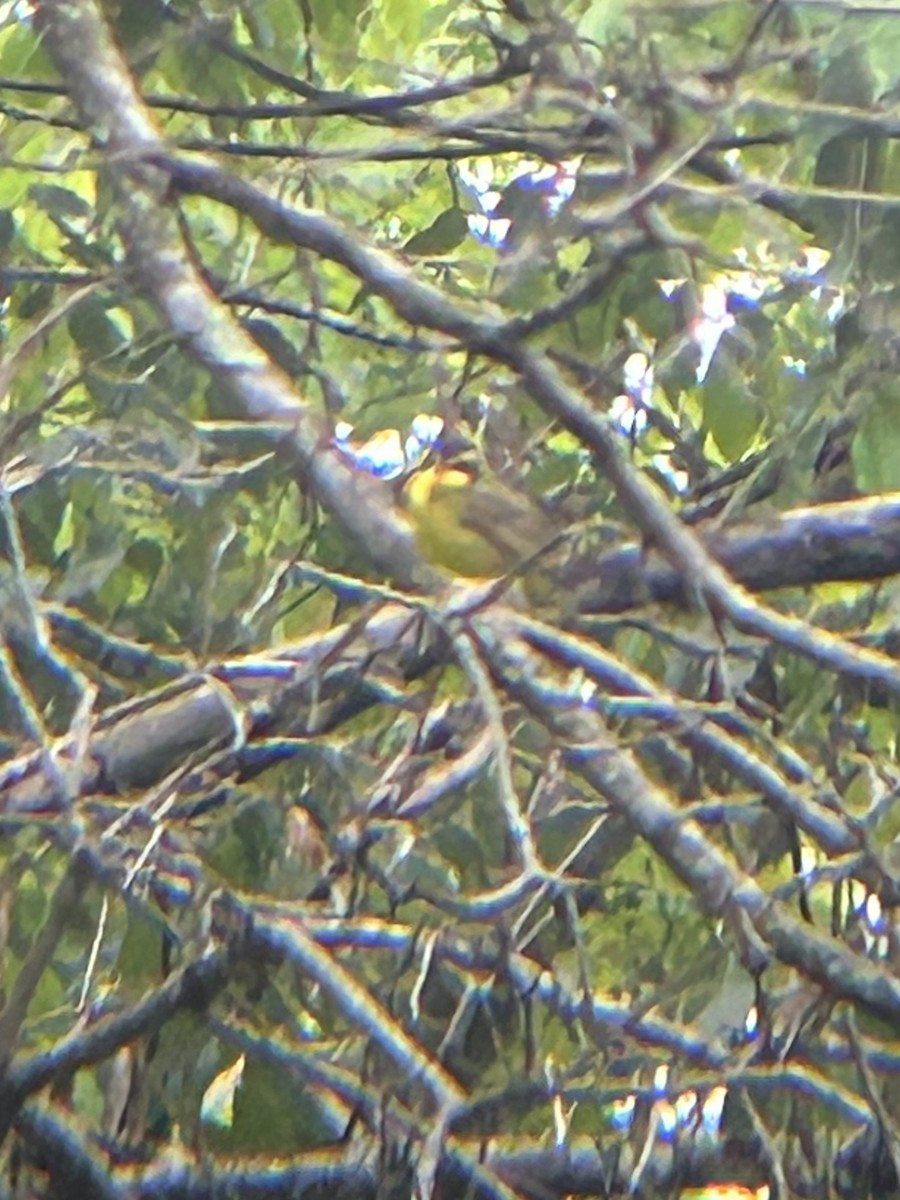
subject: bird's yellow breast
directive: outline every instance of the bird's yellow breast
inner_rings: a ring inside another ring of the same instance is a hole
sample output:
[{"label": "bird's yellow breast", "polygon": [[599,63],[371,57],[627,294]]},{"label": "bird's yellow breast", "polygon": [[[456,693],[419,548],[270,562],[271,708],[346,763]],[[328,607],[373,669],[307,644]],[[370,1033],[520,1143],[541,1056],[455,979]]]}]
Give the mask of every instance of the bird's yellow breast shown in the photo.
[{"label": "bird's yellow breast", "polygon": [[526,498],[508,488],[497,479],[477,479],[474,471],[459,465],[436,464],[412,475],[404,487],[404,499],[408,515],[415,529],[422,554],[430,562],[458,576],[472,578],[496,578],[514,570],[552,538],[553,530],[544,514]]}]

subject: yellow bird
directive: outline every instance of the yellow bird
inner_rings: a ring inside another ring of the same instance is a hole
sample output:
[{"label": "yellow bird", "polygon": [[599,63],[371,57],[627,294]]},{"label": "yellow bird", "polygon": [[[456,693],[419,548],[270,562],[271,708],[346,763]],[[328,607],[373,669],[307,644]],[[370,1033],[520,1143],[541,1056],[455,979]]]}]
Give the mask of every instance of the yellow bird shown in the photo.
[{"label": "yellow bird", "polygon": [[457,459],[450,461],[435,461],[412,473],[404,483],[402,495],[405,511],[414,528],[422,555],[429,562],[454,575],[467,578],[496,578],[517,570],[555,541],[559,533],[549,518],[536,504],[507,486],[495,477],[485,478],[475,463],[467,459]]}]

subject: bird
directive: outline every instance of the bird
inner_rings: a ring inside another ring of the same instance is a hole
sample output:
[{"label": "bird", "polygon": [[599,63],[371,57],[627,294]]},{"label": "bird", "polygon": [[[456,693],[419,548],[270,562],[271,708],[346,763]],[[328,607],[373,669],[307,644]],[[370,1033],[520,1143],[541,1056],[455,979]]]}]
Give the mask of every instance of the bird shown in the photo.
[{"label": "bird", "polygon": [[461,449],[440,447],[403,480],[400,500],[416,535],[419,548],[426,561],[452,575],[468,579],[494,579],[529,567],[533,559],[559,540],[560,531],[538,504],[491,474],[474,453],[474,447]]}]

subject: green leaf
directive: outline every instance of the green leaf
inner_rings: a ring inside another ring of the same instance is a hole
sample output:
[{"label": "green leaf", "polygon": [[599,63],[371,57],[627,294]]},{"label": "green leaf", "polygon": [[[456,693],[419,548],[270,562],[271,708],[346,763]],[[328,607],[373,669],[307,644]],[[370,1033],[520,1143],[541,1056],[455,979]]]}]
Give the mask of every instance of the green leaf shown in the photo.
[{"label": "green leaf", "polygon": [[244,1068],[240,1084],[234,1095],[232,1118],[232,1140],[228,1143],[233,1149],[256,1154],[282,1154],[301,1148],[314,1146],[333,1135],[311,1090],[305,1089],[299,1081],[288,1078],[273,1066],[250,1058]]},{"label": "green leaf", "polygon": [[14,212],[8,209],[0,209],[0,251],[5,251],[14,239],[16,232],[16,221]]},{"label": "green leaf", "polygon": [[235,1096],[241,1083],[247,1058],[242,1054],[236,1061],[220,1072],[209,1085],[204,1093],[201,1105],[201,1119],[205,1122],[213,1124],[223,1129],[229,1129],[233,1126]]},{"label": "green leaf", "polygon": [[404,252],[410,255],[423,256],[438,256],[450,253],[464,241],[469,232],[467,217],[461,208],[451,207],[440,214],[429,227],[413,235],[403,246]]},{"label": "green leaf", "polygon": [[750,382],[728,355],[727,348],[721,345],[717,349],[708,375],[702,390],[704,425],[727,462],[738,462],[750,447],[761,427],[763,416],[762,410],[750,387]]},{"label": "green leaf", "polygon": [[92,211],[90,203],[71,189],[54,184],[36,183],[30,186],[28,192],[30,198],[43,209],[52,215],[79,218],[89,217]]},{"label": "green leaf", "polygon": [[851,446],[851,454],[857,484],[864,493],[875,493],[900,490],[900,390],[895,387],[882,393],[868,407],[861,420]]},{"label": "green leaf", "polygon": [[120,329],[110,318],[104,303],[98,296],[89,296],[69,315],[68,326],[73,340],[91,361],[114,353],[121,348],[125,340]]}]

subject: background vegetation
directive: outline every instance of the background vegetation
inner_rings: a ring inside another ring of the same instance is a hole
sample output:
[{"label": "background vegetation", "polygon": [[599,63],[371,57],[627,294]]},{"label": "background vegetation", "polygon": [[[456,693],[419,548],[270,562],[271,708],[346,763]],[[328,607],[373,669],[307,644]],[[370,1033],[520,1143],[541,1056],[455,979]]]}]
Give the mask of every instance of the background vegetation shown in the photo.
[{"label": "background vegetation", "polygon": [[[718,1182],[735,1196],[886,1197],[900,1189],[897,770],[900,457],[898,366],[900,19],[893,4],[565,0],[9,0],[0,6],[0,1002],[2,1196],[677,1197]],[[426,417],[469,435],[492,470],[568,529],[551,593],[534,609],[506,587],[474,598],[426,566],[387,474]]]}]

